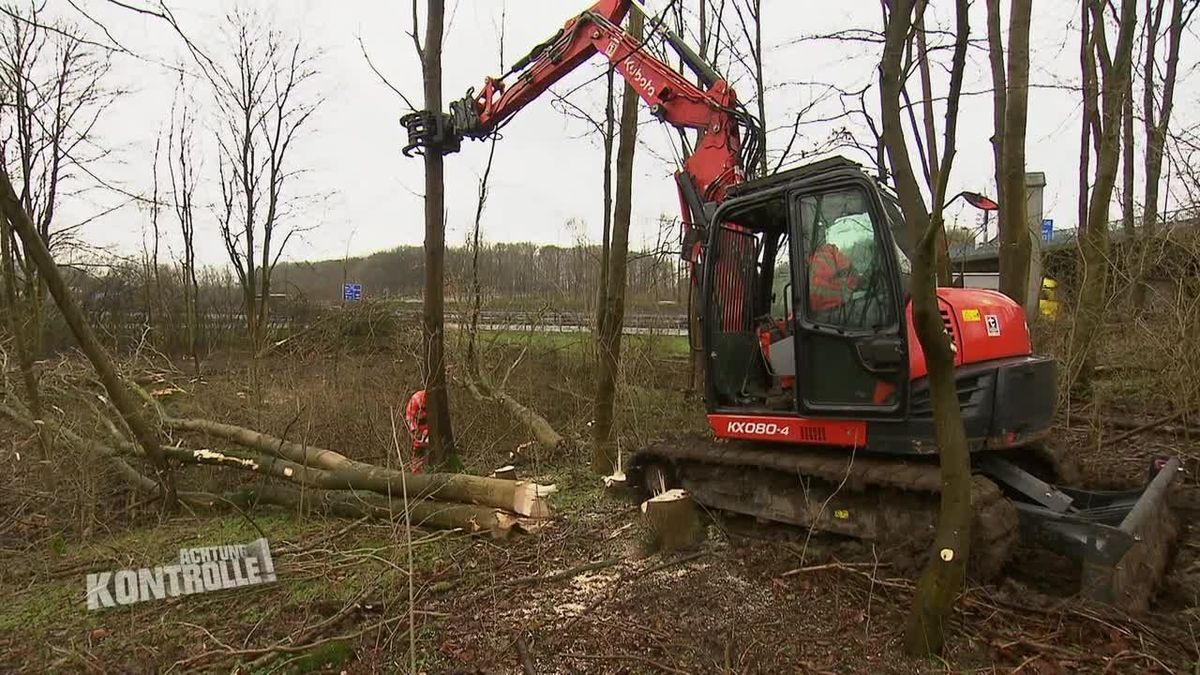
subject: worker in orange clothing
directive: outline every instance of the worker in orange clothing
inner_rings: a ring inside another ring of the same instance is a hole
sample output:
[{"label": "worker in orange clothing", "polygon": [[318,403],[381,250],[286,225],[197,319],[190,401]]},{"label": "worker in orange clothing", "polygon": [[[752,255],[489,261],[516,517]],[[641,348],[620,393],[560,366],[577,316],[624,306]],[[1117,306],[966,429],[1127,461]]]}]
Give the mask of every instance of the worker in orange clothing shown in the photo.
[{"label": "worker in orange clothing", "polygon": [[858,277],[854,274],[852,262],[838,247],[830,243],[825,243],[816,249],[809,260],[810,269],[809,280],[809,302],[810,310],[815,312],[832,310],[844,304],[858,285]]},{"label": "worker in orange clothing", "polygon": [[412,473],[422,473],[426,460],[426,454],[429,443],[429,431],[427,413],[427,402],[425,390],[418,390],[410,398],[405,409],[405,423],[412,441],[412,448],[411,469]]}]

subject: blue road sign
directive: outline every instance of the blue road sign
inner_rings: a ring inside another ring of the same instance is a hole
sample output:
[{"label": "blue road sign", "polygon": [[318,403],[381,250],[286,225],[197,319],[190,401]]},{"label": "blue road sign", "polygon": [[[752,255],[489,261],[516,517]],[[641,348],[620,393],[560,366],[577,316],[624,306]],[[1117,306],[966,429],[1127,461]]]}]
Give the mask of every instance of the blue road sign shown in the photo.
[{"label": "blue road sign", "polygon": [[1043,241],[1050,242],[1053,238],[1053,219],[1043,219],[1041,228]]},{"label": "blue road sign", "polygon": [[343,291],[343,299],[347,301],[357,301],[362,299],[362,285],[358,283],[345,283]]}]

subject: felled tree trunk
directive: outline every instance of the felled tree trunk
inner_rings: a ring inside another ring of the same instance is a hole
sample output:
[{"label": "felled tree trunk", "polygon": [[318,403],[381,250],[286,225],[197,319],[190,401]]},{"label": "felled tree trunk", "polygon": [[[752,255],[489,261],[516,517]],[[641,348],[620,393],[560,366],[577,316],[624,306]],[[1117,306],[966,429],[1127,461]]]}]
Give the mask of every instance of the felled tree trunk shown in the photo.
[{"label": "felled tree trunk", "polygon": [[[279,486],[258,486],[221,495],[201,492],[180,492],[180,500],[195,508],[250,507],[261,505],[274,505],[305,513],[320,513],[339,517],[392,519],[404,514],[403,484],[389,497],[371,492],[338,490],[345,484],[345,479],[332,472],[303,466],[289,460],[230,450],[192,449],[166,445],[163,449],[166,459],[176,464],[221,466],[289,481],[310,490]],[[537,526],[528,519],[495,507],[420,499],[410,485],[408,504],[408,519],[414,526],[437,529],[458,529],[470,533],[488,533],[495,537],[505,537],[513,530],[530,531]],[[119,440],[109,444],[85,438],[51,420],[45,423],[54,435],[76,451],[102,458],[109,462],[132,487],[144,492],[157,492],[157,483],[142,475],[125,460],[127,456],[145,457],[138,445]],[[40,426],[24,411],[0,403],[0,414],[32,433]]]},{"label": "felled tree trunk", "polygon": [[[377,494],[360,492],[304,492],[291,488],[265,486],[246,489],[213,498],[208,505],[216,509],[224,504],[246,508],[264,504],[278,506],[302,513],[313,513],[348,518],[368,518],[390,520],[404,516],[405,502],[399,497],[387,498]],[[469,533],[487,533],[496,538],[504,538],[513,531],[526,531],[535,526],[511,513],[489,507],[424,500],[409,501],[407,506],[411,526],[433,529],[459,529]]]},{"label": "felled tree trunk", "polygon": [[664,492],[642,503],[641,508],[644,523],[650,536],[650,542],[653,550],[672,551],[684,550],[696,547],[703,542],[705,534],[694,501],[683,489],[672,489]]},{"label": "felled tree trunk", "polygon": [[321,479],[320,488],[367,490],[396,497],[406,491],[415,499],[429,498],[443,501],[482,505],[511,511],[521,516],[541,518],[551,515],[547,498],[554,488],[524,481],[498,480],[463,474],[410,474],[353,460],[331,450],[284,440],[246,428],[202,419],[183,419],[166,417],[163,421],[168,428],[203,433],[288,460],[298,465],[327,472],[328,476]]}]

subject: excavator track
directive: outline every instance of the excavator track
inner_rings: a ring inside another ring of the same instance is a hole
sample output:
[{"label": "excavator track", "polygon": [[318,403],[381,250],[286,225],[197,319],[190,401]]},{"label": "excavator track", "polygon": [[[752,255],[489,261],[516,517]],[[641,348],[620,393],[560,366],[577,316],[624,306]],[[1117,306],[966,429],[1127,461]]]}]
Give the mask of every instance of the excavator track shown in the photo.
[{"label": "excavator track", "polygon": [[[633,484],[648,492],[673,487],[685,487],[700,504],[714,508],[871,541],[885,558],[904,573],[919,570],[924,563],[935,533],[939,503],[940,477],[937,463],[857,455],[846,451],[807,450],[793,446],[777,446],[713,440],[699,435],[657,442],[636,452],[628,472]],[[969,571],[982,582],[998,576],[1014,550],[1019,536],[1019,512],[993,482],[981,476],[973,476],[971,497],[974,513]]]}]

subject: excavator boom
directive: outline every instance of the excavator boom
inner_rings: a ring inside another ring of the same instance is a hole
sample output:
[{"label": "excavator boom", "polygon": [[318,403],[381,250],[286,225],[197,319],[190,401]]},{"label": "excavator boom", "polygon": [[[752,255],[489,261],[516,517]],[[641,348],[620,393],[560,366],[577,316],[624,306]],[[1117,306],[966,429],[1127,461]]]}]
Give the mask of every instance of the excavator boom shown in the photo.
[{"label": "excavator boom", "polygon": [[434,151],[446,154],[457,151],[463,138],[482,139],[493,135],[520,111],[593,56],[601,53],[647,104],[652,114],[666,124],[699,132],[698,141],[676,176],[680,195],[685,256],[695,262],[701,235],[696,229],[704,224],[705,205],[722,202],[729,188],[746,180],[745,167],[753,165],[761,148],[759,122],[743,109],[732,86],[679,39],[658,23],[651,23],[652,32],[663,32],[668,43],[696,75],[701,84],[693,83],[647,50],[647,40],[636,40],[618,24],[629,11],[644,12],[640,4],[629,0],[602,0],[567,22],[561,30],[516,62],[504,76],[486,78],[478,94],[472,88],[463,99],[451,102],[449,114],[421,111],[409,114],[402,120],[408,129],[410,140],[405,155]]}]

